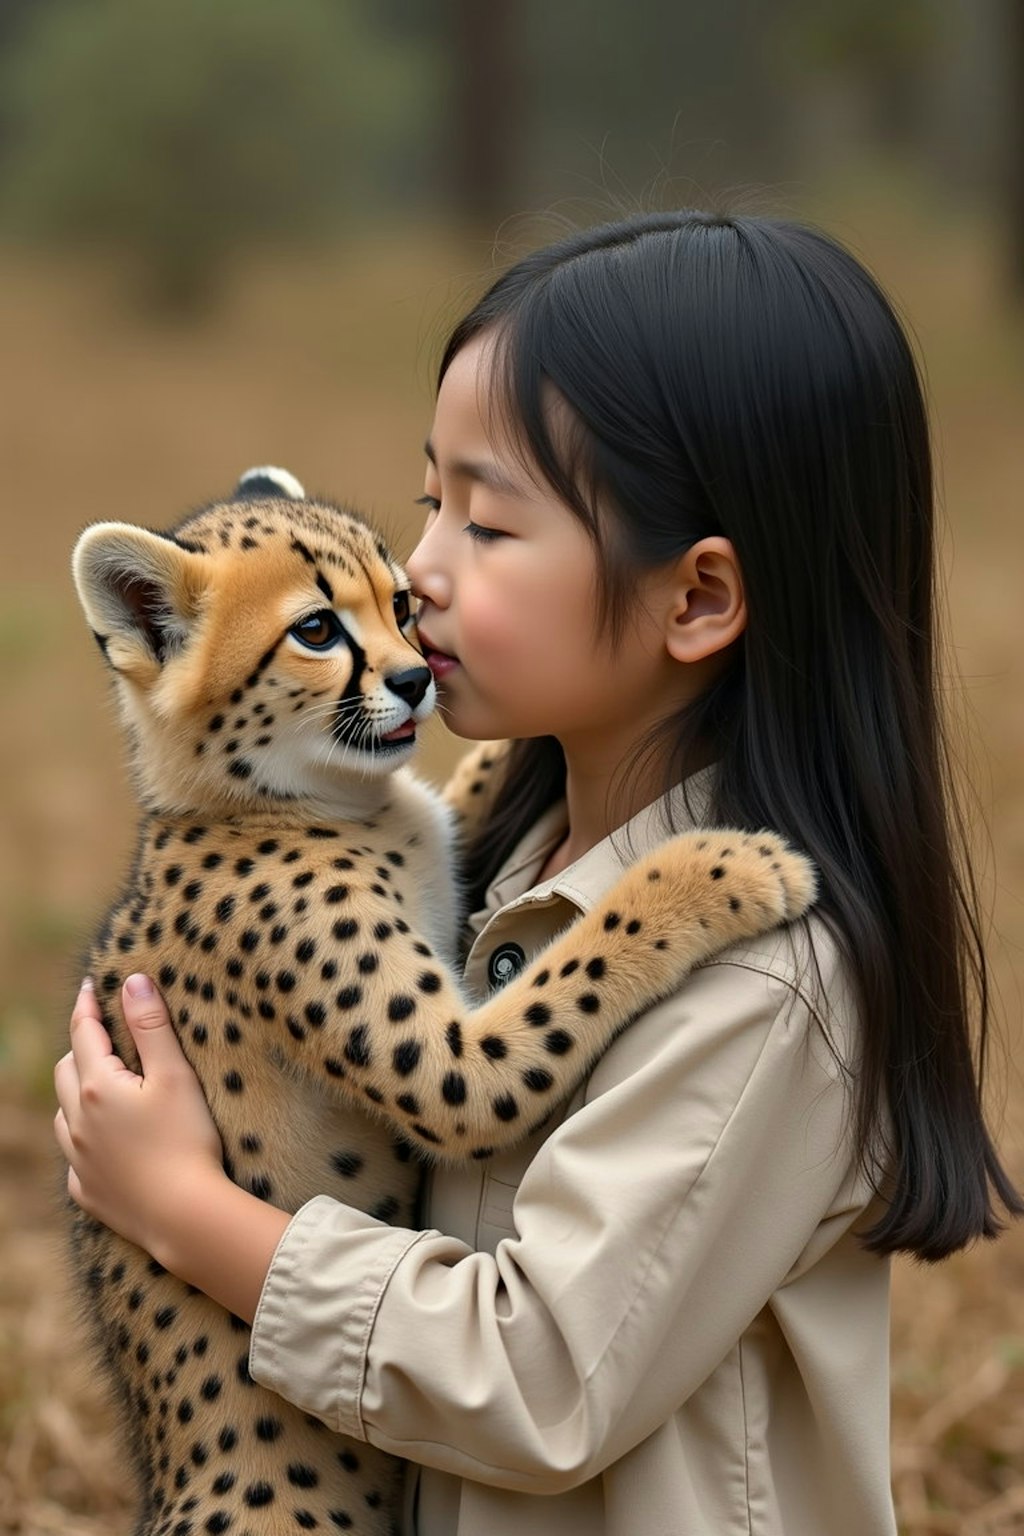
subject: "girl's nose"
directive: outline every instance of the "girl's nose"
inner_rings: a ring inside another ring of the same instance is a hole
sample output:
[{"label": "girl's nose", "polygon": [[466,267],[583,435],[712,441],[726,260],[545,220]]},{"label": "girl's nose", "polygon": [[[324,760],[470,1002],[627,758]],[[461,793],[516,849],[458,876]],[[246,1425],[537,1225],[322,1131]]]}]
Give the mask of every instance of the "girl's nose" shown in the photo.
[{"label": "girl's nose", "polygon": [[451,601],[452,585],[440,541],[435,534],[437,522],[433,518],[431,526],[426,529],[417,545],[405,563],[415,596],[439,608],[446,608]]}]

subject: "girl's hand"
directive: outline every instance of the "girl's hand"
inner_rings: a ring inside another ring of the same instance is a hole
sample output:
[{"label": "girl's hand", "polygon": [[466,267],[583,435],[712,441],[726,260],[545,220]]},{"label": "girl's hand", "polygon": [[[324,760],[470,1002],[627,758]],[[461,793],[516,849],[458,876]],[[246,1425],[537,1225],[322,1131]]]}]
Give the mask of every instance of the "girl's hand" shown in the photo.
[{"label": "girl's hand", "polygon": [[67,1192],[85,1211],[158,1258],[165,1249],[177,1223],[206,1188],[227,1182],[222,1163],[222,1146],[198,1081],[179,1046],[162,999],[146,976],[131,976],[122,991],[123,1013],[139,1054],[142,1076],[130,1071],[114,1053],[90,982],[83,983],[71,1019],[72,1050],[56,1064],[54,1079],[60,1107],[55,1118],[56,1138],[69,1164]]}]

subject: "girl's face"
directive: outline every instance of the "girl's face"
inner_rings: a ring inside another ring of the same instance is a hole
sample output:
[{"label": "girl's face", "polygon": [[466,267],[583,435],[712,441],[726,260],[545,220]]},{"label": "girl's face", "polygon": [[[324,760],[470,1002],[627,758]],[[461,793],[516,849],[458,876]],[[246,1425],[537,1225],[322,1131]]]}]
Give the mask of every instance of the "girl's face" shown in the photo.
[{"label": "girl's face", "polygon": [[467,344],[456,356],[442,381],[429,442],[424,501],[429,507],[425,531],[406,566],[422,603],[419,619],[421,645],[436,678],[446,722],[456,734],[474,740],[555,735],[569,752],[575,745],[619,762],[645,729],[684,701],[686,670],[667,653],[663,638],[664,578],[644,578],[634,610],[615,649],[596,630],[598,571],[595,549],[584,527],[545,484],[522,465],[500,431],[489,430],[489,383],[492,343],[486,335]]}]

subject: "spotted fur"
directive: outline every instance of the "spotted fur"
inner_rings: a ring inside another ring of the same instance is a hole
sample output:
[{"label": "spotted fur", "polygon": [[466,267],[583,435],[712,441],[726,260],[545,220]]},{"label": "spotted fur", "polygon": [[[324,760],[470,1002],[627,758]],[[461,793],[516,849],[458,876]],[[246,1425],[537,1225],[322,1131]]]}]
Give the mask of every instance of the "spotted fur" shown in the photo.
[{"label": "spotted fur", "polygon": [[[74,573],[84,612],[113,673],[143,807],[134,865],[91,950],[98,995],[118,1053],[138,1065],[117,1002],[124,975],[142,969],[157,977],[179,1038],[201,1080],[222,1137],[229,1174],[250,1192],[289,1211],[324,1192],[390,1223],[412,1221],[421,1153],[450,1160],[488,1157],[537,1126],[632,1016],[675,987],[692,966],[724,946],[802,912],[814,890],[808,865],[769,835],[709,832],[677,838],[637,864],[593,911],[566,931],[516,980],[473,1009],[448,968],[455,928],[449,809],[403,766],[434,700],[434,683],[415,646],[406,578],[378,535],[349,511],[274,491],[262,471],[237,500],[208,506],[165,535],[114,523],[87,528],[75,550]],[[73,1217],[73,1249],[83,1292],[131,1430],[142,1489],[137,1536],[348,1530],[380,1536],[395,1520],[395,1462],[371,1447],[344,1441],[250,1380],[247,1327],[80,1212]],[[481,747],[456,776],[451,800],[465,825],[490,802],[501,747]]]}]

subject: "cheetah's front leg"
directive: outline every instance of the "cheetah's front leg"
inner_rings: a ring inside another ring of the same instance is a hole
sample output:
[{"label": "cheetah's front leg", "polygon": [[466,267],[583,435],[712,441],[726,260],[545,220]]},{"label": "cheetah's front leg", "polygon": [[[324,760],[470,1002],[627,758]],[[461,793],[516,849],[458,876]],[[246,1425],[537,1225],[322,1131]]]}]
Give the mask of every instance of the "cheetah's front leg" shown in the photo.
[{"label": "cheetah's front leg", "polygon": [[692,968],[726,946],[800,916],[814,898],[815,880],[811,865],[773,835],[711,830],[679,835],[633,866],[594,909],[553,941],[518,979],[473,1012],[467,1010],[452,979],[422,964],[428,949],[418,941],[388,952],[387,995],[363,996],[356,1021],[342,1030],[335,1019],[319,1038],[332,1051],[323,1064],[344,1093],[362,1094],[410,1139],[443,1161],[485,1156],[522,1138],[583,1079],[590,1065],[629,1021],[678,986]]}]

